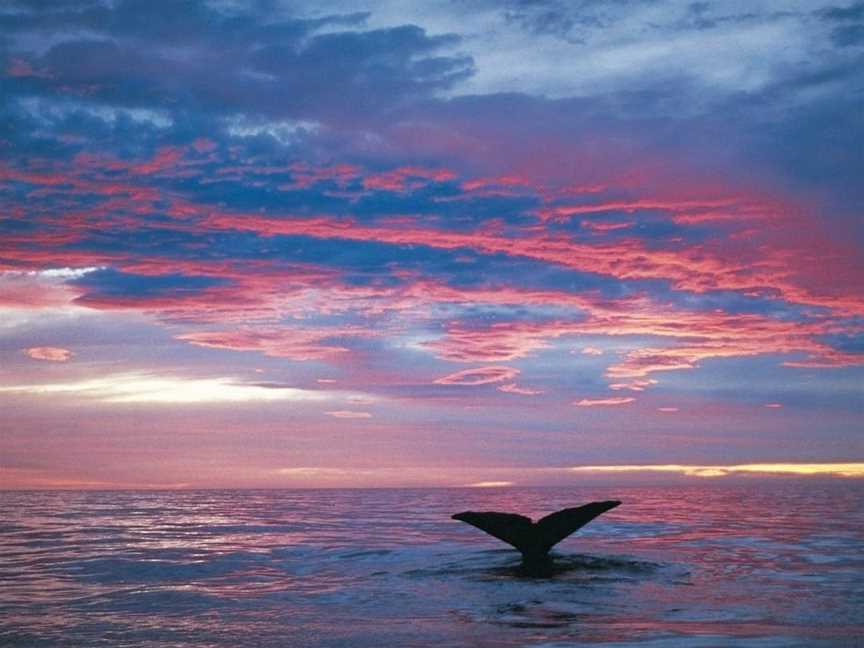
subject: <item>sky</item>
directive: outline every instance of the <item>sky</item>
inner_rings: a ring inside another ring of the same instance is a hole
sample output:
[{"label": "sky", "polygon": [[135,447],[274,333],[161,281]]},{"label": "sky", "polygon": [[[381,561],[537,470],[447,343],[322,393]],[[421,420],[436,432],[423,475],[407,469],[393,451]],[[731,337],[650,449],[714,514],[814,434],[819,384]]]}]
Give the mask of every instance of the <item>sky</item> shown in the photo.
[{"label": "sky", "polygon": [[280,1],[5,0],[0,18],[0,488],[423,486],[565,484],[649,474],[685,480],[764,473],[864,477],[864,225],[864,3],[839,0],[755,0],[714,3],[680,0],[452,0],[432,3],[389,0]]}]

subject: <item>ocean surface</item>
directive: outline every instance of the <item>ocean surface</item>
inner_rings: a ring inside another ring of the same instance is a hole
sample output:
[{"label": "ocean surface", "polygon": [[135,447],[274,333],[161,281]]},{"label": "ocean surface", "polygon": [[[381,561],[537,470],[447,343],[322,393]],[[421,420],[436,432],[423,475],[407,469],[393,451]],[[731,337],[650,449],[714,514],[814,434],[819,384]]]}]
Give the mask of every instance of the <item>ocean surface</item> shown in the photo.
[{"label": "ocean surface", "polygon": [[[864,485],[853,481],[755,480],[738,486],[709,481],[692,486],[636,487],[362,490],[221,490],[174,492],[0,492],[0,646],[271,647],[500,647],[635,646],[656,648],[864,646]],[[622,499],[624,505],[602,516],[557,546],[558,573],[546,579],[521,576],[518,553],[474,528],[448,518],[467,509],[516,511],[536,518],[558,509],[604,499]]]}]

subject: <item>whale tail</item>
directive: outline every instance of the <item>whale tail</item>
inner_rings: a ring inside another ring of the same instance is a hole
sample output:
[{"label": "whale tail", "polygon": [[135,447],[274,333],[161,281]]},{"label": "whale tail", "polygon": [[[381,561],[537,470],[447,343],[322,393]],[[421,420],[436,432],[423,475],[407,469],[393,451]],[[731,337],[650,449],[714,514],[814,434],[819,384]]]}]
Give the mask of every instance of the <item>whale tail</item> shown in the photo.
[{"label": "whale tail", "polygon": [[533,567],[548,563],[548,552],[555,545],[603,513],[620,505],[621,501],[600,501],[573,508],[568,508],[549,515],[535,522],[527,517],[512,513],[467,511],[453,515],[452,519],[465,522],[511,545],[521,552],[524,566]]}]

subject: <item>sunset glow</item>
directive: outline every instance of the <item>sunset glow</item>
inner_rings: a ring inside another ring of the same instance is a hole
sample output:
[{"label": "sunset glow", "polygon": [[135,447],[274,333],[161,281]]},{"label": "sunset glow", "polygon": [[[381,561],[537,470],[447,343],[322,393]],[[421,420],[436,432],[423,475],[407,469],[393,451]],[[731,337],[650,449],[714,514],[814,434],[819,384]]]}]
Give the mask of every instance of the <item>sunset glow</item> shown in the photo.
[{"label": "sunset glow", "polygon": [[864,453],[864,216],[861,11],[822,0],[791,6],[669,2],[661,11],[647,3],[443,3],[248,3],[198,0],[177,4],[166,22],[158,3],[84,1],[77,3],[23,3],[0,13],[0,113],[0,488],[397,485],[476,486],[578,482],[596,472],[719,477],[741,474],[864,477]]},{"label": "sunset glow", "polygon": [[788,464],[777,463],[773,464],[716,465],[640,465],[618,466],[586,466],[570,468],[574,472],[618,473],[623,472],[657,472],[680,473],[687,476],[704,477],[719,477],[737,473],[752,473],[786,475],[812,475],[855,477],[860,478],[864,477],[864,463]]}]

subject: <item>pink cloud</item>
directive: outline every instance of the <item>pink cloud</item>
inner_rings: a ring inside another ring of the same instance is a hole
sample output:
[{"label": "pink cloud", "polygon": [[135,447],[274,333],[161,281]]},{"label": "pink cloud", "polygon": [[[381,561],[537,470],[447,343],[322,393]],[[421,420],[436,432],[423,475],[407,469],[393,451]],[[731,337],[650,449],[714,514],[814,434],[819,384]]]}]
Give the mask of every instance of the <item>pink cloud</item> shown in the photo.
[{"label": "pink cloud", "polygon": [[[544,228],[525,229],[519,236],[505,235],[494,223],[472,232],[425,228],[419,219],[403,219],[397,227],[362,225],[352,219],[327,215],[299,218],[284,216],[276,218],[250,214],[214,213],[207,218],[207,225],[212,228],[254,231],[262,235],[299,235],[326,239],[367,240],[396,245],[424,245],[441,249],[471,248],[486,254],[504,254],[529,258],[622,279],[667,279],[676,289],[699,293],[714,290],[733,290],[755,295],[770,293],[796,303],[824,306],[852,313],[864,313],[864,302],[839,283],[831,283],[827,276],[806,287],[796,278],[803,263],[790,263],[790,257],[799,258],[799,252],[782,246],[734,245],[734,261],[730,261],[729,240],[688,245],[679,243],[663,248],[648,247],[644,242],[634,237],[614,241],[586,242],[567,234],[548,231]],[[638,204],[655,208],[672,208],[673,203],[651,202]],[[815,274],[825,272],[815,264],[809,264],[804,272]],[[689,208],[700,201],[678,201],[675,205]],[[769,204],[763,208],[764,213],[774,213],[779,207]],[[718,207],[727,203],[727,198],[713,201]],[[635,209],[637,203],[626,203]]]},{"label": "pink cloud", "polygon": [[543,393],[542,391],[529,388],[521,387],[514,383],[509,383],[498,387],[497,389],[502,392],[524,395],[539,395]]},{"label": "pink cloud", "polygon": [[[583,296],[559,300],[554,293],[543,294],[541,303],[568,303],[587,312],[587,316],[578,321],[504,322],[480,328],[456,322],[449,325],[444,336],[425,345],[442,358],[454,361],[505,361],[523,357],[550,346],[550,342],[558,337],[584,334],[614,336],[652,336],[668,339],[672,344],[633,350],[609,366],[606,372],[613,388],[641,391],[657,382],[650,374],[665,371],[686,370],[698,367],[703,360],[773,354],[807,353],[809,357],[804,360],[784,362],[787,366],[830,367],[864,364],[864,355],[839,352],[817,339],[837,325],[829,319],[804,322],[776,320],[764,316],[743,314],[735,315],[719,311],[688,311],[640,297],[608,302]],[[536,295],[503,289],[498,296],[476,293],[478,302],[488,299],[496,303],[534,303]]]},{"label": "pink cloud", "polygon": [[363,411],[343,410],[337,410],[335,411],[330,411],[324,412],[328,415],[336,418],[351,419],[363,419],[372,417],[371,413]]},{"label": "pink cloud", "polygon": [[[763,228],[751,243],[733,235],[697,244],[671,243],[660,249],[634,237],[612,241],[585,241],[576,236],[537,226],[506,233],[492,225],[470,232],[431,228],[420,217],[397,224],[362,225],[353,220],[332,215],[298,218],[289,214],[269,215],[220,212],[202,204],[186,212],[198,222],[184,224],[181,219],[161,226],[180,229],[184,227],[246,230],[265,235],[300,235],[326,239],[367,240],[396,245],[426,245],[442,249],[470,248],[483,253],[519,256],[622,279],[666,279],[675,289],[698,293],[713,290],[733,290],[752,295],[773,295],[794,303],[826,307],[848,314],[864,314],[864,303],[855,287],[860,271],[854,251],[839,250],[836,244],[821,240],[808,230],[808,251],[787,239],[766,244],[765,236],[781,237],[780,229]],[[203,175],[196,157],[208,152],[208,146],[195,143],[181,147],[163,147],[150,159],[133,162],[84,154],[77,156],[71,169],[45,160],[34,160],[21,170],[0,164],[0,178],[34,184],[47,191],[62,186],[64,196],[93,194],[113,198],[115,203],[98,205],[79,215],[64,215],[65,235],[78,237],[85,228],[135,226],[163,200],[178,198],[146,184],[154,174],[182,176]],[[695,221],[713,219],[740,222],[739,235],[756,219],[783,220],[786,226],[801,227],[800,207],[792,201],[747,190],[690,182],[686,193],[671,184],[651,198],[601,198],[593,204],[557,205],[541,209],[540,215],[547,220],[613,210],[625,211],[654,210],[671,218]],[[379,184],[395,190],[419,183],[446,181],[457,176],[452,170],[420,167],[399,167],[364,178],[368,186]],[[297,163],[282,170],[292,172],[297,186],[332,179],[346,186],[363,178],[363,169],[342,163],[328,167],[316,167]],[[544,199],[550,190],[535,180],[531,183],[524,174],[513,173],[490,180],[501,186],[520,186],[524,180]],[[26,250],[22,253],[30,260],[41,251]],[[639,189],[629,181],[623,185],[632,193]],[[254,173],[254,164],[240,167]],[[124,181],[117,181],[119,171],[126,174]],[[831,265],[820,262],[831,257]],[[602,191],[602,183],[593,188]]]},{"label": "pink cloud", "polygon": [[679,411],[679,407],[659,407],[658,406],[657,411],[664,413],[675,413]]},{"label": "pink cloud", "polygon": [[356,335],[371,335],[371,332],[351,328],[331,329],[306,329],[269,326],[271,327],[246,327],[240,330],[224,331],[205,331],[180,334],[177,338],[199,346],[240,351],[257,351],[269,356],[289,358],[295,360],[316,360],[331,359],[335,356],[350,351],[346,348],[327,341],[334,338]]},{"label": "pink cloud", "polygon": [[[272,319],[311,308],[327,313],[349,310],[370,314],[423,307],[433,302],[476,303],[557,304],[581,311],[573,320],[536,324],[501,324],[479,329],[465,322],[450,322],[443,337],[425,345],[441,359],[464,362],[508,362],[543,350],[557,337],[582,334],[662,336],[672,343],[633,351],[607,369],[612,388],[639,391],[653,383],[652,373],[696,368],[704,359],[801,353],[806,357],[783,362],[790,367],[833,367],[864,363],[862,355],[836,351],[818,339],[837,323],[814,319],[805,324],[750,315],[687,311],[641,297],[604,302],[591,295],[500,287],[459,290],[424,280],[396,288],[345,286],[334,272],[289,270],[276,264],[181,261],[59,249],[97,227],[139,227],[158,201],[169,201],[170,228],[197,233],[203,228],[247,230],[263,234],[295,234],[329,240],[370,240],[397,245],[422,245],[451,250],[470,248],[480,252],[525,257],[623,279],[663,278],[676,289],[697,292],[726,289],[830,308],[837,313],[864,313],[864,304],[856,287],[857,266],[828,244],[817,243],[818,254],[801,255],[792,247],[729,239],[692,245],[676,243],[660,249],[633,238],[592,244],[540,225],[509,232],[496,223],[471,231],[432,228],[424,218],[407,216],[370,225],[328,214],[309,217],[226,212],[141,185],[153,174],[175,173],[211,148],[195,144],[187,147],[164,147],[148,160],[128,161],[82,154],[69,169],[35,159],[19,170],[0,163],[0,179],[35,185],[41,190],[104,196],[104,202],[87,211],[64,211],[63,230],[14,235],[3,251],[4,263],[25,267],[101,265],[153,275],[181,272],[229,279],[231,284],[196,292],[146,298],[115,295],[84,295],[76,303],[96,309],[124,308],[154,312],[163,320],[224,323],[252,319]],[[696,187],[690,196],[668,191],[650,199],[609,199],[599,195],[594,203],[556,206],[551,219],[611,210],[666,212],[671,218],[748,220],[752,216],[798,218],[776,198],[713,187]],[[188,333],[190,343],[304,359],[335,357],[347,349],[318,332],[299,329],[295,344],[267,328],[255,327],[259,334],[254,341],[246,331]],[[321,167],[298,164],[280,170],[315,182],[327,180],[347,186],[361,182],[364,170],[348,164]],[[396,182],[392,187],[454,179],[453,170],[401,167],[365,178],[384,176]],[[478,191],[487,186],[521,187],[530,182],[525,175],[511,174],[476,182],[469,187]],[[6,302],[28,304],[26,293],[16,289]],[[62,288],[50,294],[53,304],[70,300]],[[337,337],[363,334],[355,331],[330,334]],[[547,190],[535,181],[533,187],[543,196]],[[821,263],[823,250],[832,263]]]},{"label": "pink cloud", "polygon": [[19,273],[8,273],[0,272],[0,308],[5,307],[31,309],[66,306],[76,297],[77,293],[62,283],[45,278]]},{"label": "pink cloud", "polygon": [[[578,320],[543,322],[504,322],[481,328],[463,322],[448,323],[444,337],[424,344],[442,359],[464,362],[504,362],[525,357],[550,346],[552,339],[572,335],[657,336],[673,340],[675,344],[632,351],[607,369],[612,388],[640,391],[653,384],[651,373],[694,368],[704,359],[758,355],[804,353],[806,359],[785,361],[786,366],[831,367],[862,364],[864,355],[838,352],[819,340],[819,336],[838,330],[836,322],[825,318],[804,323],[752,315],[735,315],[717,311],[689,311],[640,296],[610,301],[592,295],[550,290],[525,290],[502,286],[457,289],[424,279],[394,287],[346,286],[334,270],[294,264],[287,266],[271,261],[195,261],[145,257],[132,260],[71,252],[53,261],[76,267],[104,264],[135,273],[155,276],[172,272],[229,279],[231,283],[197,292],[141,297],[118,295],[77,295],[61,284],[52,284],[49,290],[31,290],[33,278],[19,272],[0,276],[0,304],[36,307],[74,302],[91,308],[151,311],[163,320],[222,323],[282,317],[293,312],[300,315],[312,308],[326,314],[349,310],[371,315],[391,311],[422,309],[431,303],[556,304],[584,313]],[[224,332],[194,332],[180,337],[198,345],[260,351],[269,355],[303,359],[332,357],[346,348],[327,339],[373,334],[359,327],[323,331],[265,326]],[[29,250],[26,254],[32,263],[51,256],[46,252]],[[6,254],[10,259],[26,248],[14,246]],[[294,341],[288,339],[289,331],[294,331]]]},{"label": "pink cloud", "polygon": [[192,146],[197,152],[202,153],[206,153],[215,150],[217,147],[216,143],[209,139],[202,137],[200,137],[193,141]]},{"label": "pink cloud", "polygon": [[69,349],[58,347],[45,346],[43,347],[32,347],[22,350],[26,355],[33,359],[40,360],[58,362],[65,362],[71,359],[75,354]]},{"label": "pink cloud", "polygon": [[433,380],[435,384],[458,385],[479,385],[504,381],[514,379],[520,372],[518,369],[510,367],[491,366],[464,370]]},{"label": "pink cloud", "polygon": [[390,171],[367,176],[363,180],[364,188],[369,189],[399,192],[420,188],[432,182],[445,182],[453,179],[457,176],[453,171],[446,169],[433,169],[421,167],[400,167]]},{"label": "pink cloud", "polygon": [[22,59],[13,58],[7,66],[6,73],[11,77],[21,78],[26,77],[51,78],[50,74],[44,71],[39,71],[33,68],[29,62]]},{"label": "pink cloud", "polygon": [[583,227],[596,232],[606,232],[626,229],[633,226],[634,222],[599,222],[583,220],[581,224]]},{"label": "pink cloud", "polygon": [[632,397],[609,397],[611,398],[595,399],[583,399],[573,403],[580,407],[607,406],[615,406],[628,404],[636,400]]},{"label": "pink cloud", "polygon": [[647,199],[601,202],[590,204],[559,206],[540,210],[539,215],[544,220],[563,220],[575,215],[597,213],[609,211],[622,211],[628,213],[632,213],[636,211],[653,210],[669,211],[674,213],[693,210],[709,210],[735,207],[737,202],[735,198],[690,200],[682,199]]},{"label": "pink cloud", "polygon": [[143,174],[147,175],[161,172],[173,168],[184,155],[184,151],[183,147],[166,146],[159,149],[150,160],[134,164],[129,167],[129,171],[134,174]]},{"label": "pink cloud", "polygon": [[778,403],[766,403],[764,406],[765,408],[778,409],[783,407],[782,404]]},{"label": "pink cloud", "polygon": [[538,331],[533,334],[527,328],[513,327],[507,324],[498,325],[485,329],[476,329],[464,328],[457,324],[448,330],[445,338],[427,343],[423,345],[434,351],[439,358],[459,362],[502,362],[524,357],[536,350],[548,347],[546,340],[554,334],[548,330]]},{"label": "pink cloud", "polygon": [[473,191],[486,189],[490,187],[519,187],[535,189],[536,187],[532,181],[525,177],[517,174],[510,174],[493,177],[476,178],[471,180],[464,181],[461,186],[464,191]]},{"label": "pink cloud", "polygon": [[609,384],[609,388],[616,391],[621,390],[642,391],[651,386],[657,384],[658,381],[654,379],[632,379],[626,382],[612,383]]},{"label": "pink cloud", "polygon": [[[338,164],[330,166],[314,166],[303,163],[294,163],[289,168],[294,182],[278,187],[284,190],[305,189],[320,182],[333,182],[343,187],[355,180],[361,175],[361,169],[355,165],[347,164]],[[277,169],[277,172],[284,172],[284,169]],[[242,171],[247,167],[238,167]]]},{"label": "pink cloud", "polygon": [[600,348],[590,347],[584,347],[581,351],[582,354],[587,355],[591,355],[596,356],[603,355],[604,352]]},{"label": "pink cloud", "polygon": [[519,175],[504,175],[495,177],[478,178],[461,182],[461,187],[464,193],[451,196],[436,198],[436,202],[447,202],[471,199],[478,197],[512,196],[525,195],[539,191],[539,187],[528,179]]}]

